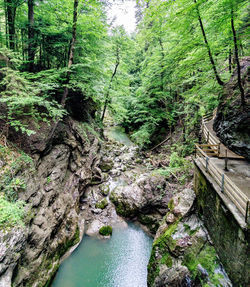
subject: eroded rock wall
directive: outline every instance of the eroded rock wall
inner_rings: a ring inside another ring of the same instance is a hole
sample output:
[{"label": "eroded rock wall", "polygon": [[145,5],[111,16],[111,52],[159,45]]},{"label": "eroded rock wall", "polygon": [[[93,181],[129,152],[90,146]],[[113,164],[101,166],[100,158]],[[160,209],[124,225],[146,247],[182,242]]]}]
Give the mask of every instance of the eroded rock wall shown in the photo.
[{"label": "eroded rock wall", "polygon": [[185,189],[173,197],[169,203],[169,211],[163,220],[154,240],[153,247],[148,268],[148,287],[169,287],[216,286],[233,286],[225,273],[214,248],[212,244],[208,233],[202,222],[197,215],[195,211],[195,194],[193,190]]},{"label": "eroded rock wall", "polygon": [[243,87],[244,87],[245,97],[246,104],[243,111],[240,99],[240,93],[237,82],[237,71],[235,71],[230,80],[224,87],[223,96],[222,100],[217,110],[217,115],[214,122],[214,129],[221,140],[227,147],[236,153],[243,156],[249,160],[250,160],[250,91],[249,87],[250,67],[250,57],[245,57],[241,62],[241,71]]},{"label": "eroded rock wall", "polygon": [[79,240],[80,228],[83,223],[83,219],[79,215],[79,200],[85,189],[90,183],[92,179],[98,171],[97,167],[99,160],[98,154],[100,147],[99,140],[80,123],[69,118],[63,123],[59,124],[52,140],[48,144],[36,142],[39,148],[33,150],[33,154],[36,159],[35,170],[26,176],[27,184],[25,191],[19,194],[19,198],[27,202],[30,208],[30,221],[25,228],[21,232],[17,230],[8,231],[3,231],[0,235],[0,248],[1,252],[0,263],[0,287],[17,286],[47,286],[51,278],[58,268],[60,259],[70,247],[76,244]]},{"label": "eroded rock wall", "polygon": [[250,234],[249,229],[245,228],[243,229],[236,220],[232,213],[223,202],[212,185],[206,178],[198,167],[196,167],[195,176],[195,189],[197,196],[197,200],[198,212],[203,218],[205,224],[214,243],[215,248],[224,266],[234,285],[232,286],[249,286],[250,282],[249,269],[250,271],[250,264],[249,255],[250,251],[249,247],[250,239]]}]

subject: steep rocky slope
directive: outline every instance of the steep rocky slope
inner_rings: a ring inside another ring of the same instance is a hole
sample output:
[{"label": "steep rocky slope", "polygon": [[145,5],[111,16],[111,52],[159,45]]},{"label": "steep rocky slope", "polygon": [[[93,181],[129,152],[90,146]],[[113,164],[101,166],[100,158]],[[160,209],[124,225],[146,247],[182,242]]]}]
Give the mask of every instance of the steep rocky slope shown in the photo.
[{"label": "steep rocky slope", "polygon": [[[68,118],[65,122],[59,124],[50,142],[45,142],[42,138],[34,137],[31,140],[35,141],[29,145],[33,147],[32,153],[35,160],[35,166],[33,172],[19,171],[27,183],[25,189],[19,192],[19,198],[28,203],[29,215],[26,219],[26,226],[10,230],[1,231],[0,238],[0,248],[1,252],[0,263],[0,287],[17,286],[45,286],[57,269],[59,265],[60,259],[70,247],[79,242],[80,230],[83,225],[83,219],[80,215],[79,204],[80,197],[84,190],[98,172],[97,164],[99,160],[98,153],[100,146],[98,139],[85,125]],[[47,133],[42,132],[42,137],[49,138]],[[27,148],[27,141],[25,145]]]},{"label": "steep rocky slope", "polygon": [[189,189],[185,189],[173,197],[169,203],[169,211],[163,219],[154,239],[153,248],[148,268],[148,287],[170,287],[215,286],[232,286],[232,285],[223,268],[213,246],[208,233],[202,222],[195,212],[195,192]]},{"label": "steep rocky slope", "polygon": [[214,129],[219,137],[223,143],[236,153],[245,157],[250,160],[250,92],[249,87],[250,65],[250,58],[246,56],[241,62],[241,72],[243,85],[245,93],[246,105],[245,109],[243,111],[240,102],[240,93],[238,88],[237,79],[237,71],[235,71],[231,78],[229,82],[225,85],[223,95],[223,100],[219,106],[217,111],[217,115],[215,119],[214,125]]}]

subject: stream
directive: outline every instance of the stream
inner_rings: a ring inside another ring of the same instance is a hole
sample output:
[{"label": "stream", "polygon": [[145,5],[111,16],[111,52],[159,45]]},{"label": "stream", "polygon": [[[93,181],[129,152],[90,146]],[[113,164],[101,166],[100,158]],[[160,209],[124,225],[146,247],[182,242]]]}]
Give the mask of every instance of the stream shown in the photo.
[{"label": "stream", "polygon": [[[112,235],[110,239],[100,239],[95,236],[92,237],[85,235],[81,243],[68,258],[63,261],[51,286],[54,287],[143,287],[147,286],[147,266],[152,248],[153,238],[143,231],[139,225],[130,222],[122,227],[114,227]],[[117,126],[106,129],[105,133],[107,137],[125,146],[130,147],[135,146],[124,132],[123,129]],[[112,178],[109,183],[111,190],[118,185],[124,184],[117,178],[114,182]]]},{"label": "stream", "polygon": [[138,226],[130,222],[126,228],[114,228],[112,237],[106,240],[102,240],[92,237],[85,236],[78,247],[61,265],[52,285],[52,287],[138,287],[143,287],[147,286],[147,266],[151,251],[153,239],[148,235]]}]

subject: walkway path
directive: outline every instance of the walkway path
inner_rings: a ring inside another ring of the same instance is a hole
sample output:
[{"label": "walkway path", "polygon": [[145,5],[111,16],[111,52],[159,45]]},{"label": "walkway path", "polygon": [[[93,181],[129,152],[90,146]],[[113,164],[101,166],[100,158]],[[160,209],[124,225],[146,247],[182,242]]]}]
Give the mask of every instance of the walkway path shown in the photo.
[{"label": "walkway path", "polygon": [[210,174],[219,186],[223,194],[227,196],[245,218],[248,222],[249,215],[250,187],[250,163],[242,157],[234,153],[223,144],[220,141],[213,129],[213,125],[215,116],[215,112],[213,115],[205,116],[202,121],[202,134],[207,144],[200,145],[196,145],[197,151],[197,159]]},{"label": "walkway path", "polygon": [[214,118],[209,121],[206,121],[202,124],[206,126],[210,134],[210,138],[214,138],[216,142],[220,145],[219,152],[218,158],[223,158],[227,157],[231,159],[244,159],[243,157],[238,155],[229,149],[222,143],[221,143],[220,139],[216,136],[216,134],[213,129]]}]

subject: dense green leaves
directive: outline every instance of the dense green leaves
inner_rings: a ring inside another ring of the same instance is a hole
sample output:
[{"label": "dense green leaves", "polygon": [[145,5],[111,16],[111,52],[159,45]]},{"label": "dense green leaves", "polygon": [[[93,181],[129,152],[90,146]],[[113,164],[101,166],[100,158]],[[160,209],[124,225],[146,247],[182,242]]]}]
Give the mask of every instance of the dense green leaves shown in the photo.
[{"label": "dense green leaves", "polygon": [[[212,1],[193,0],[165,1],[152,0],[150,1],[140,1],[140,9],[141,19],[135,41],[134,57],[138,59],[130,67],[130,74],[133,79],[130,84],[133,88],[130,95],[126,97],[130,103],[125,105],[127,111],[122,123],[133,133],[133,137],[139,144],[144,145],[154,141],[155,135],[164,127],[167,135],[177,124],[185,129],[184,133],[189,134],[196,131],[199,119],[206,111],[214,109],[221,99],[223,87],[218,84],[217,80],[221,79],[225,84],[229,79],[232,72],[235,68],[234,45],[231,26],[231,10],[234,6],[234,19],[238,37],[238,46],[242,57],[247,51],[247,30],[246,25],[247,1],[224,0]],[[138,85],[134,85],[135,78]]]}]

